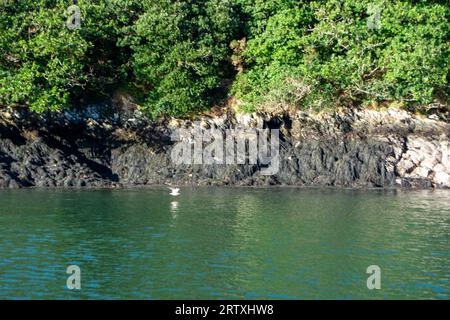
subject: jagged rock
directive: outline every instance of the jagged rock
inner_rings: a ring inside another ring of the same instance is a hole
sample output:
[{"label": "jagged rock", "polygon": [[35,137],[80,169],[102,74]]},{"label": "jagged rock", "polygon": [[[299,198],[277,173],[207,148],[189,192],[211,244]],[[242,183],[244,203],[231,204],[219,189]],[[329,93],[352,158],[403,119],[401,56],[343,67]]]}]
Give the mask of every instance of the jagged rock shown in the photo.
[{"label": "jagged rock", "polygon": [[408,174],[412,172],[415,167],[415,165],[411,160],[407,159],[403,159],[402,161],[398,162],[397,167],[398,172],[400,175],[401,176],[405,176],[405,174]]},{"label": "jagged rock", "polygon": [[[115,122],[114,111],[111,118],[97,112],[95,108],[82,114],[63,112],[39,116],[21,111],[0,113],[0,188],[11,188],[31,186],[52,187],[119,187],[126,185],[172,184],[177,185],[300,185],[366,187],[391,187],[396,185],[411,188],[450,187],[450,132],[449,123],[415,116],[405,111],[393,109],[386,111],[364,110],[351,110],[317,114],[299,111],[292,114],[274,115],[267,114],[203,116],[193,121],[173,119],[162,122],[150,122],[141,118],[136,109],[129,107],[132,112],[126,121]],[[233,126],[243,126],[247,128],[271,128],[280,130],[279,171],[273,176],[261,176],[262,165],[217,164],[213,165],[177,165],[171,161],[171,152],[175,142],[171,141],[171,134],[178,128],[190,128],[194,126],[207,129],[216,128],[224,132]]]},{"label": "jagged rock", "polygon": [[444,186],[450,186],[450,175],[445,172],[441,171],[437,171],[434,179],[437,184]]}]

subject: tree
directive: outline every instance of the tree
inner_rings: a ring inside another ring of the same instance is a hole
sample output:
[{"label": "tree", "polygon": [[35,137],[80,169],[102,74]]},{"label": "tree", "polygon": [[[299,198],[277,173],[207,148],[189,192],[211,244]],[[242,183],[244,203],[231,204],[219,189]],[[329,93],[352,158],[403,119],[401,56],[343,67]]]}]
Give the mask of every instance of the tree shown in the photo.
[{"label": "tree", "polygon": [[81,9],[81,28],[71,30],[66,26],[67,9],[71,2],[60,0],[23,0],[5,2],[0,9],[0,79],[0,105],[25,105],[36,111],[53,110],[69,106],[84,96],[92,94],[105,94],[109,86],[117,84],[124,77],[121,67],[128,59],[126,50],[120,50],[116,45],[123,26],[132,23],[135,1],[103,0],[94,2],[83,0],[78,1],[78,5]]},{"label": "tree", "polygon": [[442,96],[448,97],[449,47],[448,42],[448,25],[449,7],[442,1],[373,1],[361,0],[299,1],[279,0],[269,6],[266,1],[254,1],[249,10],[251,25],[247,51],[243,54],[247,62],[247,70],[239,75],[234,86],[234,92],[243,102],[255,108],[266,103],[282,103],[299,107],[313,107],[319,109],[341,105],[357,105],[375,102],[399,101],[405,104],[427,104]]},{"label": "tree", "polygon": [[190,0],[186,1],[168,0],[146,0],[144,4],[144,12],[131,28],[132,34],[124,39],[123,45],[131,48],[133,52],[131,64],[134,72],[136,84],[140,85],[145,95],[145,105],[152,114],[165,114],[178,115],[201,110],[211,105],[221,89],[222,81],[227,75],[229,64],[227,59],[230,52],[229,45],[237,26],[237,22],[232,3],[228,1],[218,0]]}]

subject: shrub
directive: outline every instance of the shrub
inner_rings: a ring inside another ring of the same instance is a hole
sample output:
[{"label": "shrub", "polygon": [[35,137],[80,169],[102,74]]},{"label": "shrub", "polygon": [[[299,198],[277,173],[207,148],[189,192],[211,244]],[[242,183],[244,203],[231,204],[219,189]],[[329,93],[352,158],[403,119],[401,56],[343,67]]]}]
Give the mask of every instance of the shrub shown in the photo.
[{"label": "shrub", "polygon": [[67,16],[66,11],[71,2],[59,0],[25,0],[15,1],[5,1],[0,8],[0,78],[0,105],[26,105],[35,111],[53,110],[68,106],[83,96],[91,94],[105,94],[109,85],[116,84],[123,75],[120,67],[127,59],[127,51],[117,49],[116,43],[121,33],[122,25],[129,24],[133,14],[130,1],[104,0],[94,2],[81,0],[77,3],[81,9],[81,29],[69,30],[66,25]]},{"label": "shrub", "polygon": [[[326,1],[278,0],[78,0],[82,16],[81,29],[69,30],[66,26],[66,11],[72,0],[5,0],[0,3],[0,105],[24,105],[38,111],[67,107],[97,96],[108,98],[117,87],[125,88],[140,97],[139,101],[150,114],[182,115],[197,112],[211,106],[226,93],[236,96],[242,108],[248,111],[297,107],[321,109],[341,105],[355,106],[372,103],[399,102],[404,105],[428,104],[437,100],[449,104],[449,8],[447,0],[330,0]],[[231,92],[226,92],[233,79]]]},{"label": "shrub", "polygon": [[[244,54],[248,69],[238,75],[233,91],[244,103],[257,105],[274,99],[273,93],[279,93],[282,82],[280,78],[295,79],[305,84],[309,93],[293,105],[320,109],[337,105],[352,105],[371,102],[398,101],[416,104],[430,103],[439,96],[448,96],[448,84],[447,80],[449,69],[448,23],[449,7],[442,1],[393,1],[337,0],[305,2],[307,1],[278,1],[270,6],[264,1],[253,1],[251,6],[246,7],[252,21],[247,50]],[[292,89],[288,86],[284,86],[286,94]]]},{"label": "shrub", "polygon": [[165,114],[178,115],[201,110],[211,105],[221,88],[222,81],[227,75],[229,63],[227,59],[230,52],[228,45],[232,38],[237,26],[237,20],[231,2],[220,0],[190,0],[186,1],[168,0],[149,0],[144,2],[144,12],[131,28],[132,34],[124,39],[123,45],[129,45],[133,52],[131,64],[134,71],[136,83],[142,87],[145,95],[145,105],[151,114]]}]

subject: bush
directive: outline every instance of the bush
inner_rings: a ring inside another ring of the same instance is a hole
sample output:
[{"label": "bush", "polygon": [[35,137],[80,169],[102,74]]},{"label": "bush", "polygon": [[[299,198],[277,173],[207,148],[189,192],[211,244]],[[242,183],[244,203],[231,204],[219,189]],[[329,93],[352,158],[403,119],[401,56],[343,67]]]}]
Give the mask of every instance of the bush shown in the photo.
[{"label": "bush", "polygon": [[134,71],[136,83],[142,87],[145,95],[145,106],[153,114],[165,114],[178,115],[201,110],[211,105],[221,88],[222,81],[227,75],[229,64],[227,60],[230,50],[228,46],[236,29],[238,20],[233,10],[233,6],[230,1],[216,0],[191,0],[187,1],[167,0],[149,0],[144,2],[144,12],[131,28],[132,34],[124,39],[123,45],[129,45],[133,52],[131,64]]},{"label": "bush", "polygon": [[[401,101],[405,103],[424,104],[432,102],[437,96],[448,96],[448,84],[447,80],[449,68],[448,24],[449,6],[442,1],[366,1],[362,0],[330,1],[284,1],[278,0],[270,6],[264,1],[253,1],[251,6],[245,7],[252,20],[247,50],[244,54],[248,70],[239,74],[234,86],[234,93],[246,104],[260,105],[275,100],[280,91],[281,79],[294,79],[304,84],[303,91],[310,92],[299,100],[294,101],[294,105],[319,109],[337,105],[351,105],[374,102]],[[287,95],[292,90],[290,86],[284,86]],[[378,13],[381,19],[377,20]]]},{"label": "bush", "polygon": [[69,30],[66,25],[67,16],[66,11],[71,2],[58,0],[22,0],[18,1],[8,0],[0,8],[0,78],[0,105],[26,105],[35,111],[53,110],[68,106],[84,96],[91,94],[106,94],[108,86],[116,84],[123,76],[120,66],[128,60],[126,51],[117,49],[116,43],[121,33],[122,25],[129,24],[133,14],[130,2],[117,0],[112,1],[104,0],[94,2],[81,0],[77,3],[81,9],[81,29]]},{"label": "bush", "polygon": [[[67,9],[73,2],[68,0],[5,0],[0,2],[0,105],[24,105],[38,111],[67,107],[99,96],[107,99],[116,88],[125,88],[140,98],[139,102],[153,115],[166,114],[177,116],[197,112],[211,106],[226,93],[236,95],[242,109],[250,111],[272,108],[300,107],[320,109],[345,105],[351,106],[375,103],[397,102],[415,105],[428,104],[437,100],[448,104],[449,46],[449,8],[447,0],[339,0],[317,1],[291,0],[78,0],[82,15],[81,29],[70,30],[66,27]],[[227,92],[233,79],[232,90]]]}]

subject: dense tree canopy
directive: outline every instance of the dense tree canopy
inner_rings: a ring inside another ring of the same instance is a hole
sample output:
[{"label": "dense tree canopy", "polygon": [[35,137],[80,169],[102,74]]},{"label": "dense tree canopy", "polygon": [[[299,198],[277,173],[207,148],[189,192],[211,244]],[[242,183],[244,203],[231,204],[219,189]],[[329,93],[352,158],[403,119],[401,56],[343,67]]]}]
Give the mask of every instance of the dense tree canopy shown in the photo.
[{"label": "dense tree canopy", "polygon": [[396,101],[419,104],[430,103],[439,95],[448,94],[449,50],[449,25],[448,21],[449,7],[442,1],[344,1],[338,0],[316,1],[281,0],[270,2],[254,0],[252,4],[244,7],[250,15],[251,24],[248,48],[244,54],[248,65],[246,71],[239,75],[235,85],[235,94],[254,107],[266,103],[284,103],[321,108],[328,106],[378,101]]},{"label": "dense tree canopy", "polygon": [[428,104],[438,100],[448,104],[449,47],[449,7],[447,1],[403,0],[335,0],[321,1],[275,0],[80,0],[76,2],[81,14],[80,28],[68,28],[67,21],[74,12],[67,9],[75,2],[67,0],[0,0],[0,106],[27,106],[36,111],[69,107],[92,98],[108,98],[117,87],[132,91],[141,106],[152,115],[164,114],[179,115],[200,111],[216,103],[227,94],[236,96],[241,108],[248,110],[281,106],[319,109],[337,106],[348,106],[387,102],[416,105]]},{"label": "dense tree canopy", "polygon": [[143,13],[131,28],[131,35],[125,38],[123,42],[125,46],[129,45],[133,53],[130,61],[137,82],[143,85],[145,92],[145,102],[154,113],[181,114],[201,109],[211,105],[221,85],[221,80],[228,75],[227,57],[229,52],[228,45],[237,29],[238,15],[234,12],[232,2],[225,0],[190,0],[184,1],[162,0],[145,0]]},{"label": "dense tree canopy", "polygon": [[128,58],[126,50],[117,50],[117,41],[122,33],[122,27],[131,23],[133,14],[131,1],[109,0],[93,1],[79,1],[82,19],[80,28],[71,30],[65,25],[68,18],[67,9],[71,3],[63,0],[3,0],[0,13],[0,104],[13,105],[26,105],[35,110],[55,109],[68,106],[74,98],[79,98],[87,94],[100,92],[109,86],[118,83],[123,79],[121,66],[126,63]]}]

